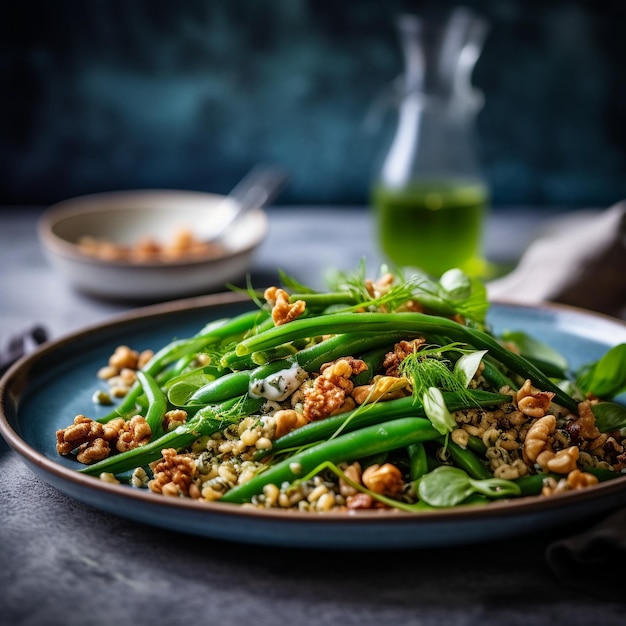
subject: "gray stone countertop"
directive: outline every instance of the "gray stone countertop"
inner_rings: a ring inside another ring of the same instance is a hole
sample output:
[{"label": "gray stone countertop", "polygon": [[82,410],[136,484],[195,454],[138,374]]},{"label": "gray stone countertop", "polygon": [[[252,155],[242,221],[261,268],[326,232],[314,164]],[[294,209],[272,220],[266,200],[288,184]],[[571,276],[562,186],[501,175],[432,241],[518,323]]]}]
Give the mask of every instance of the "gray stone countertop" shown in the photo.
[{"label": "gray stone countertop", "polygon": [[[0,439],[0,615],[4,624],[55,626],[91,625],[230,624],[262,626],[279,624],[360,626],[403,625],[435,625],[624,624],[623,604],[606,602],[562,585],[545,563],[545,549],[553,539],[577,531],[576,525],[517,539],[457,547],[390,551],[328,551],[240,545],[161,530],[106,513],[65,496],[35,476],[9,447]],[[94,300],[72,291],[48,266],[37,243],[35,228],[38,210],[0,211],[0,341],[31,323],[43,323],[54,338],[128,310],[131,305]],[[255,258],[252,276],[262,283],[274,281],[277,267],[316,287],[325,268],[351,269],[366,255],[374,268],[378,261],[367,211],[339,209],[283,208],[270,211],[270,233]],[[492,217],[488,227],[487,251],[491,259],[513,264],[543,222],[537,213],[518,211]]]}]

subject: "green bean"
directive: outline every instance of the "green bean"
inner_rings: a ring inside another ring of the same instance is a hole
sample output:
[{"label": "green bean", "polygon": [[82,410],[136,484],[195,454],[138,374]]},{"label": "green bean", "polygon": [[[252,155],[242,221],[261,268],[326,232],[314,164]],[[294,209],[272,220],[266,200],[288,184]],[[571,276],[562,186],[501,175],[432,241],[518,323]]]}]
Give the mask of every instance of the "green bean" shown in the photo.
[{"label": "green bean", "polygon": [[542,373],[551,378],[559,380],[563,380],[567,378],[567,373],[559,365],[543,359],[522,354],[522,357],[539,369]]},{"label": "green bean", "polygon": [[258,367],[253,370],[244,370],[235,372],[231,372],[212,381],[203,386],[193,393],[185,404],[208,404],[223,401],[236,396],[240,396],[248,392],[250,385],[256,380],[261,380],[270,375],[289,368],[293,365],[293,361],[282,359]]},{"label": "green bean", "polygon": [[[153,356],[142,370],[151,376],[156,377],[166,365],[176,360],[185,354],[198,351],[206,345],[206,338],[196,337],[191,339],[175,340],[163,348]],[[125,416],[134,409],[135,403],[142,391],[141,385],[137,380],[127,393],[122,401],[113,411],[99,419],[100,422],[105,423],[121,416]]]},{"label": "green bean", "polygon": [[308,372],[317,372],[324,364],[346,356],[357,356],[362,353],[373,348],[386,345],[393,346],[394,343],[407,336],[407,333],[400,334],[398,333],[374,335],[368,333],[356,334],[347,333],[338,334],[306,346],[295,347],[294,345],[297,341],[277,345],[265,350],[260,350],[244,355],[238,355],[236,349],[224,355],[221,360],[221,365],[234,370],[250,368],[284,356],[293,355],[299,364]]},{"label": "green bean", "polygon": [[444,438],[440,438],[440,443],[444,445],[454,465],[463,470],[472,478],[481,480],[493,478],[492,474],[487,467],[471,449],[462,447],[450,439],[444,442]]},{"label": "green bean", "polygon": [[592,474],[597,478],[599,482],[603,482],[617,478],[626,476],[622,472],[609,469],[597,467],[593,467],[591,468],[587,468],[583,471]]},{"label": "green bean", "polygon": [[[254,327],[260,318],[267,316],[267,312],[258,310],[249,311],[232,318],[226,318],[214,321],[208,324],[198,333],[191,338],[174,340],[155,353],[142,369],[151,376],[156,377],[168,365],[190,354],[198,352],[210,344],[219,342],[233,335],[240,336]],[[99,419],[98,422],[105,423],[121,416],[125,416],[133,410],[135,402],[141,391],[141,385],[137,382],[129,390],[121,403],[113,411]]]},{"label": "green bean", "polygon": [[487,450],[487,447],[483,441],[482,438],[475,435],[470,435],[468,440],[467,447],[471,450],[476,454],[480,456],[484,456]]},{"label": "green bean", "polygon": [[246,332],[255,327],[256,322],[267,314],[259,310],[253,310],[231,318],[222,319],[208,324],[198,333],[191,338],[175,340],[166,345],[154,355],[142,369],[152,376],[156,375],[165,367],[175,361],[192,353],[197,352],[211,344],[220,342],[235,335],[238,339]]},{"label": "green bean", "polygon": [[520,488],[522,496],[529,496],[541,494],[545,479],[551,477],[557,480],[563,477],[555,474],[535,474],[533,475],[527,475],[514,480],[514,481]]},{"label": "green bean", "polygon": [[270,349],[254,352],[244,356],[237,356],[234,349],[225,353],[220,360],[220,365],[225,368],[234,371],[254,369],[256,367],[270,363],[272,361],[294,357],[300,350],[309,347],[310,343],[307,339],[280,345]]},{"label": "green bean", "polygon": [[353,306],[362,303],[355,295],[349,292],[327,292],[323,293],[317,292],[312,293],[294,293],[290,295],[289,300],[292,303],[300,300],[305,302],[307,309],[319,311],[324,310],[332,306],[342,305]]},{"label": "green bean", "polygon": [[458,313],[458,309],[440,297],[433,294],[425,293],[417,293],[414,298],[425,310],[438,315],[449,317],[453,316]]},{"label": "green bean", "polygon": [[[417,417],[426,417],[422,402],[412,396],[388,401],[381,401],[359,407],[345,413],[329,417],[323,420],[312,422],[288,433],[275,441],[271,449],[258,453],[267,455],[290,449],[297,448],[332,437],[339,431],[348,432],[363,427],[391,420],[396,418],[412,416]],[[471,402],[452,392],[443,392],[444,400],[449,410],[454,411],[471,406],[496,406],[510,399],[509,396],[477,390],[468,390]]]},{"label": "green bean", "polygon": [[[336,292],[318,293],[320,292],[309,293],[294,293],[290,295],[290,302],[301,300],[305,302],[308,309],[318,313],[331,307],[335,307],[339,305],[344,305],[351,308],[368,305],[369,300],[364,297],[360,297],[350,292],[345,292],[340,291]],[[457,309],[439,296],[425,292],[421,292],[413,290],[407,297],[421,305],[424,309],[437,314],[447,316],[452,316],[459,312]]]},{"label": "green bean", "polygon": [[382,367],[386,354],[392,350],[394,346],[384,346],[384,347],[371,350],[363,354],[359,355],[359,358],[365,362],[367,369],[354,377],[352,380],[355,387],[362,385],[369,384],[374,376]]},{"label": "green bean", "polygon": [[[256,365],[263,365],[272,361],[296,356],[298,349],[294,344],[286,344],[267,351],[263,351],[252,353],[250,361],[252,367]],[[236,363],[233,363],[233,369],[237,369]]]},{"label": "green bean", "polygon": [[250,501],[252,497],[261,493],[264,487],[269,484],[279,485],[286,481],[291,482],[308,473],[323,462],[328,461],[336,464],[354,460],[382,452],[405,447],[415,442],[433,439],[440,436],[428,420],[421,418],[402,418],[381,424],[366,427],[317,444],[267,468],[248,481],[234,487],[221,498],[220,502],[239,503]]},{"label": "green bean", "polygon": [[161,458],[163,449],[170,448],[180,449],[189,446],[199,437],[213,434],[244,415],[252,413],[260,408],[262,401],[245,397],[232,399],[223,403],[205,407],[197,412],[189,421],[141,446],[119,454],[114,455],[78,470],[82,473],[90,475],[98,475],[104,472],[118,474],[141,467]]},{"label": "green bean", "polygon": [[82,473],[90,475],[98,475],[102,473],[120,474],[149,464],[162,457],[162,449],[173,448],[181,449],[189,445],[199,437],[203,435],[209,435],[223,428],[224,424],[221,420],[209,418],[202,419],[198,418],[190,421],[172,431],[168,432],[144,445],[119,454],[114,455],[79,470]]},{"label": "green bean", "polygon": [[285,342],[308,336],[317,336],[329,333],[358,333],[361,327],[369,333],[389,333],[406,332],[418,334],[444,334],[453,340],[467,343],[479,349],[487,349],[491,355],[518,375],[529,379],[540,389],[554,393],[556,401],[563,406],[575,412],[578,406],[576,401],[531,363],[501,345],[494,337],[483,331],[465,326],[447,318],[419,313],[335,313],[302,320],[297,319],[244,340],[237,345],[236,351],[240,356],[257,350],[270,348]]},{"label": "green bean", "polygon": [[392,350],[394,343],[407,336],[396,333],[375,335],[369,334],[353,334],[347,333],[334,335],[310,347],[299,351],[295,357],[298,362],[307,372],[318,372],[323,364],[347,356],[357,356],[365,351],[383,346],[389,346]]},{"label": "green bean", "polygon": [[490,359],[487,354],[482,360],[484,367],[482,374],[485,379],[493,388],[498,390],[506,386],[508,386],[511,390],[516,391],[519,387],[496,366]]},{"label": "green bean", "polygon": [[177,384],[185,382],[192,386],[198,388],[210,381],[226,374],[229,371],[220,367],[209,364],[192,369],[178,374],[168,380],[162,385],[164,389],[168,390]]},{"label": "green bean", "polygon": [[406,447],[409,459],[409,481],[415,481],[428,472],[428,460],[426,450],[423,442],[415,442]]},{"label": "green bean", "polygon": [[[514,482],[520,487],[522,496],[540,495],[544,485],[544,481],[549,478],[558,481],[565,477],[562,475],[551,473],[538,473],[540,474],[527,475],[514,480]],[[625,476],[620,472],[602,468],[586,468],[584,471],[593,475],[597,478],[599,482],[603,482]]]},{"label": "green bean", "polygon": [[136,376],[148,400],[148,407],[145,415],[145,419],[152,431],[152,438],[157,438],[162,434],[163,428],[163,418],[167,410],[167,401],[156,380],[148,373],[138,370]]}]

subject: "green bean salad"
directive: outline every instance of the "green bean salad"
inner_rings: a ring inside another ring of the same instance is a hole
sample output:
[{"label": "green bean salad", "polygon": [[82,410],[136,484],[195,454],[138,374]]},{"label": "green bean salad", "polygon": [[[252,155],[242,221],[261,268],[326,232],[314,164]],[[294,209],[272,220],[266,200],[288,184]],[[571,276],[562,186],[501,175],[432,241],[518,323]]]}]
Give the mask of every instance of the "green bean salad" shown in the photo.
[{"label": "green bean salad", "polygon": [[108,414],[96,420],[80,413],[70,425],[56,432],[57,453],[76,460],[77,471],[108,482],[123,483],[169,497],[308,512],[376,510],[418,512],[436,508],[487,504],[491,501],[583,489],[626,472],[626,409],[614,399],[626,390],[626,343],[613,347],[600,360],[571,371],[562,355],[520,330],[496,335],[486,321],[489,307],[485,285],[454,268],[437,280],[416,272],[382,271],[368,279],[364,262],[353,273],[333,275],[327,291],[313,290],[281,272],[281,285],[256,292],[250,287],[250,312],[210,322],[194,336],[175,340],[154,352],[119,345],[97,375],[108,384],[94,394],[94,402],[113,405]]}]

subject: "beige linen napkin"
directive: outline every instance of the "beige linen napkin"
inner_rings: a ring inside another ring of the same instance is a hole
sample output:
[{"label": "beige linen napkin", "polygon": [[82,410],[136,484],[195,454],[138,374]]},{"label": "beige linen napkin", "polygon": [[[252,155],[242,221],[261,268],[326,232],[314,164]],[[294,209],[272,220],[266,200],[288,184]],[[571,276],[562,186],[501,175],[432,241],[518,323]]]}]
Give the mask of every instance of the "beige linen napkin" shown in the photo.
[{"label": "beige linen napkin", "polygon": [[624,317],[626,313],[626,200],[602,211],[577,212],[552,221],[527,248],[517,266],[510,274],[488,283],[489,298],[511,300],[527,303],[556,302],[584,308],[616,317]]}]

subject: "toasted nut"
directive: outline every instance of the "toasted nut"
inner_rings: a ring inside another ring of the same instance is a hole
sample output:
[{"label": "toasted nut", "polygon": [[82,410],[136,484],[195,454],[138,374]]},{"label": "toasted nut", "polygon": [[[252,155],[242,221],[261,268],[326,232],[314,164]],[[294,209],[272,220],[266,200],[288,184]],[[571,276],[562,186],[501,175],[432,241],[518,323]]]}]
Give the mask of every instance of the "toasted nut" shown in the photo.
[{"label": "toasted nut", "polygon": [[534,462],[542,451],[547,448],[549,436],[554,433],[556,426],[556,418],[552,415],[547,415],[538,419],[527,432],[523,447],[524,454],[530,462]]},{"label": "toasted nut", "polygon": [[362,478],[363,484],[372,491],[379,494],[394,495],[400,492],[403,488],[402,473],[396,466],[390,463],[386,463],[382,465],[375,464],[370,466],[363,471]]},{"label": "toasted nut", "polygon": [[548,460],[546,466],[549,471],[559,474],[567,474],[576,469],[577,461],[579,457],[579,448],[576,446],[572,446],[566,449],[559,450],[554,457]]}]

